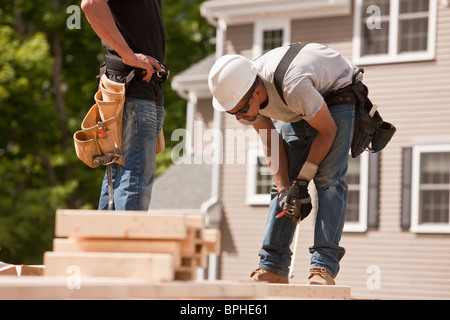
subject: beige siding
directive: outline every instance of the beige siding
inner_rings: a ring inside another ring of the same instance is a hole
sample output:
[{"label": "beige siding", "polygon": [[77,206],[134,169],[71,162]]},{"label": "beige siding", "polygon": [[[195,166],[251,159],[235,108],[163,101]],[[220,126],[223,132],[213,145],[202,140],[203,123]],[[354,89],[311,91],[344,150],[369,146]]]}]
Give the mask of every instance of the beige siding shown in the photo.
[{"label": "beige siding", "polygon": [[[450,73],[450,10],[446,8],[440,8],[438,14],[436,61],[373,66],[365,66],[365,82],[369,87],[372,100],[380,106],[383,117],[396,125],[398,131],[394,139],[382,154],[381,160],[380,229],[361,235],[345,234],[341,243],[346,247],[347,253],[342,262],[342,271],[338,278],[339,283],[352,285],[354,294],[363,297],[398,298],[417,298],[450,299],[450,235],[414,234],[400,229],[402,148],[422,143],[429,144],[441,142],[450,143],[450,104],[447,97],[450,90],[450,81],[447,77]],[[376,265],[380,267],[381,275],[381,290],[369,290],[365,284],[369,275],[366,270],[369,265]]]},{"label": "beige siding", "polygon": [[353,21],[352,16],[341,16],[343,17],[324,18],[305,20],[296,20],[291,23],[292,29],[292,42],[311,42],[322,43],[330,47],[339,52],[348,59],[351,59],[352,54],[350,42],[353,30]]},{"label": "beige siding", "polygon": [[227,54],[240,54],[246,56],[251,57],[253,38],[253,24],[248,25],[234,26],[229,26],[226,32],[227,34],[227,39],[225,43],[225,49]]},{"label": "beige siding", "polygon": [[200,99],[197,103],[197,108],[194,116],[195,120],[193,121],[200,121],[204,125],[203,130],[205,130],[212,129],[214,124],[213,125],[214,110],[211,106],[211,99]]},{"label": "beige siding", "polygon": [[[414,234],[400,229],[401,195],[402,147],[410,147],[420,142],[433,143],[440,141],[450,142],[450,105],[448,98],[450,90],[450,8],[439,7],[438,13],[436,61],[365,66],[365,82],[369,88],[372,101],[380,106],[380,111],[385,120],[394,123],[398,130],[393,140],[381,154],[380,195],[380,219],[379,228],[365,233],[344,233],[341,243],[347,251],[341,266],[341,271],[336,280],[338,284],[352,286],[352,296],[364,298],[414,299],[419,298],[450,298],[450,235]],[[258,252],[262,239],[268,206],[249,206],[245,204],[246,165],[224,165],[222,173],[223,233],[223,252],[221,258],[221,279],[246,279],[258,263]],[[353,16],[297,21],[292,22],[292,40],[322,42],[337,50],[350,60],[352,55]],[[305,283],[310,256],[308,248],[313,242],[313,213],[302,225],[293,283]],[[253,26],[231,26],[227,32],[227,51],[250,55]],[[371,274],[366,271],[369,266],[377,266],[381,272],[381,289],[368,290],[367,282]],[[232,116],[224,115],[224,128],[247,128],[238,124]]]}]

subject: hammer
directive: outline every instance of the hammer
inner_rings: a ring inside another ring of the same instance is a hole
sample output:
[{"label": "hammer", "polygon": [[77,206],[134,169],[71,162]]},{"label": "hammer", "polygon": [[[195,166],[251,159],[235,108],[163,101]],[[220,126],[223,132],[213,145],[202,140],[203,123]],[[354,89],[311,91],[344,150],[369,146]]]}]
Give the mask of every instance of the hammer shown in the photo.
[{"label": "hammer", "polygon": [[115,161],[116,159],[121,157],[120,155],[113,153],[106,153],[105,155],[99,156],[94,156],[93,161],[94,165],[98,166],[98,165],[102,164],[106,166],[107,173],[108,189],[109,200],[108,205],[108,210],[115,210],[114,205],[113,183],[112,178],[112,170],[111,166]]}]

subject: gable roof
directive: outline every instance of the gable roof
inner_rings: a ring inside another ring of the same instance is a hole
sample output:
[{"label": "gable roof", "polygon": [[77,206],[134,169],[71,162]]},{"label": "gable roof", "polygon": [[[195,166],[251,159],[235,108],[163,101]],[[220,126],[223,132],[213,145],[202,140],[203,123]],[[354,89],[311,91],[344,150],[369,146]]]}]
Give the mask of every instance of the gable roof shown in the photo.
[{"label": "gable roof", "polygon": [[182,97],[187,100],[188,98],[187,96],[189,91],[193,92],[199,97],[209,97],[211,96],[210,92],[208,88],[208,76],[210,70],[214,64],[216,59],[214,53],[188,68],[174,77],[171,83],[172,89],[176,91],[178,95]]}]

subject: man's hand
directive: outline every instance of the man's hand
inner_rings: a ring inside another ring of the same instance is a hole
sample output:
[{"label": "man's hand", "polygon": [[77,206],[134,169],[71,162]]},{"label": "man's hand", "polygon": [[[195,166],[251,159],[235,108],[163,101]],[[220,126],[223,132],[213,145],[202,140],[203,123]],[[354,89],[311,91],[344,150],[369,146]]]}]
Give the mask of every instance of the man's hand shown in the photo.
[{"label": "man's hand", "polygon": [[300,221],[306,218],[310,213],[312,209],[311,198],[308,192],[308,187],[309,181],[305,180],[297,180],[297,179],[293,182],[298,184],[298,197],[297,201],[296,206],[299,207],[298,212],[294,218],[296,221],[300,216]]},{"label": "man's hand", "polygon": [[292,200],[292,196],[288,192],[292,189],[283,189],[278,195],[278,202],[281,209],[285,211],[285,213],[289,215],[293,215],[294,209],[294,204]]},{"label": "man's hand", "polygon": [[122,57],[125,64],[134,67],[138,68],[143,69],[146,71],[146,75],[144,76],[142,80],[148,83],[151,79],[155,70],[155,69],[160,72],[164,72],[157,60],[151,56],[145,55],[138,53],[139,54],[135,54],[128,56],[130,57]]},{"label": "man's hand", "polygon": [[312,209],[311,199],[308,190],[308,186],[309,182],[305,180],[301,180],[295,179],[288,190],[286,189],[282,190],[279,194],[279,204],[280,208],[284,210],[286,214],[290,216],[294,221],[294,223],[297,223],[299,219],[302,220],[307,217],[310,213]]},{"label": "man's hand", "polygon": [[113,17],[108,5],[108,0],[82,0],[81,7],[93,29],[100,38],[122,57],[124,63],[132,67],[140,68],[145,70],[147,74],[143,77],[143,81],[149,82],[154,72],[154,68],[162,73],[162,69],[156,59],[150,56],[133,52],[119,31],[116,25]]}]

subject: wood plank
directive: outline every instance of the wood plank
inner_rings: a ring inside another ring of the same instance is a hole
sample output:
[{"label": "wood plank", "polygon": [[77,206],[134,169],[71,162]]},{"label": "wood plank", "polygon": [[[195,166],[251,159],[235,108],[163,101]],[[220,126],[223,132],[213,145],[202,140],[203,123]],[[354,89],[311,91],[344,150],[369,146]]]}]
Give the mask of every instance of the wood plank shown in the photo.
[{"label": "wood plank", "polygon": [[53,242],[53,252],[106,252],[139,253],[167,253],[172,255],[175,268],[181,264],[181,241],[177,240],[157,240],[135,239],[117,239],[95,238],[55,238]]},{"label": "wood plank", "polygon": [[144,239],[184,239],[186,236],[186,219],[184,214],[166,214],[162,215],[133,211],[116,211],[112,212],[92,210],[57,210],[56,219],[55,233],[57,237],[77,237],[100,238]]},{"label": "wood plank", "polygon": [[186,236],[181,242],[181,256],[184,257],[193,257],[195,254],[196,250],[196,246],[198,238],[197,230],[190,228],[188,228]]},{"label": "wood plank", "polygon": [[20,268],[21,266],[20,276],[41,276],[44,274],[45,266],[41,265],[21,265]]},{"label": "wood plank", "polygon": [[3,277],[0,283],[0,300],[32,300],[79,299],[100,299],[104,300],[111,299],[205,299],[264,299],[268,293],[267,285],[263,283],[243,283],[227,281],[201,282],[153,282],[142,280],[115,278],[93,278],[83,277],[79,287],[75,289],[67,287],[67,277],[28,277],[24,278],[12,277]]},{"label": "wood plank", "polygon": [[[203,237],[204,239],[203,233],[205,229],[205,219],[204,215],[195,215],[189,214],[186,215],[187,231],[187,236],[181,243],[181,256],[184,261],[190,260],[190,271],[186,271],[187,268],[177,269],[176,279],[189,280],[195,278],[196,267],[207,268],[207,255],[204,246]],[[182,266],[186,267],[186,263],[182,262]]]},{"label": "wood plank", "polygon": [[74,252],[47,252],[44,254],[45,276],[57,276],[102,277],[118,277],[142,279],[156,281],[168,281],[173,280],[174,272],[172,257],[170,254],[132,253]]},{"label": "wood plank", "polygon": [[205,245],[207,255],[208,254],[214,254],[218,255],[220,254],[221,246],[221,235],[220,230],[216,229],[205,229],[203,232],[203,241]]},{"label": "wood plank", "polygon": [[40,265],[16,265],[0,263],[0,275],[3,276],[39,276],[43,275],[44,266]]},{"label": "wood plank", "polygon": [[1,267],[0,268],[0,276],[17,276],[19,275],[17,269],[15,265],[5,265]]},{"label": "wood plank", "polygon": [[186,214],[186,223],[188,228],[196,229],[200,229],[201,230],[205,228],[205,217],[204,215],[192,214]]},{"label": "wood plank", "polygon": [[322,300],[351,300],[351,288],[346,286],[331,286],[305,285],[283,284],[268,284],[269,293],[267,294],[275,299],[299,299],[303,300],[307,299]]}]

